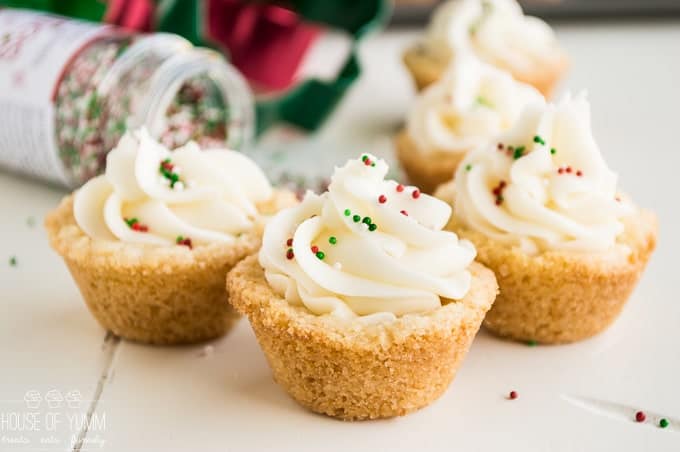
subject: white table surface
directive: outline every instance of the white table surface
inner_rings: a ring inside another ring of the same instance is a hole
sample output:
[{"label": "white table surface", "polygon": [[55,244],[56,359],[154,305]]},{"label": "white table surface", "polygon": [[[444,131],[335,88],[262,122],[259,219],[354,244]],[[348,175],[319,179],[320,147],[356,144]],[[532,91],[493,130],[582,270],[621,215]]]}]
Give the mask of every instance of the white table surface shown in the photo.
[{"label": "white table surface", "polygon": [[[605,334],[574,345],[533,347],[501,341],[481,331],[450,390],[431,406],[407,417],[384,421],[345,423],[307,412],[298,406],[275,383],[246,320],[227,336],[210,344],[186,347],[153,347],[120,341],[110,336],[92,319],[60,258],[50,251],[42,225],[43,215],[57,203],[63,192],[0,172],[0,259],[0,451],[73,450],[74,437],[82,439],[74,450],[131,451],[244,451],[248,450],[343,451],[453,450],[520,451],[680,450],[680,300],[676,289],[680,223],[678,182],[680,165],[680,22],[558,24],[560,39],[572,57],[572,69],[564,85],[574,90],[589,89],[595,134],[609,164],[619,173],[623,187],[642,205],[655,209],[661,222],[658,251],[621,317]],[[391,158],[391,136],[399,128],[414,92],[400,62],[400,51],[416,37],[414,33],[394,32],[369,38],[362,49],[365,74],[321,132],[308,139],[282,132],[270,134],[262,143],[257,156],[276,178],[283,170],[308,176],[330,173],[332,166],[365,150]],[[36,410],[27,406],[23,396],[32,389],[42,396],[52,388],[63,394],[79,390],[83,400],[70,404],[44,401]],[[638,425],[631,419],[637,408],[648,412],[649,422]],[[660,415],[672,421],[666,430],[654,426]],[[519,391],[518,400],[506,400],[509,390]],[[81,428],[83,418],[92,419],[89,430]],[[17,258],[16,268],[9,265],[10,255]],[[9,444],[24,439],[30,444]]]}]

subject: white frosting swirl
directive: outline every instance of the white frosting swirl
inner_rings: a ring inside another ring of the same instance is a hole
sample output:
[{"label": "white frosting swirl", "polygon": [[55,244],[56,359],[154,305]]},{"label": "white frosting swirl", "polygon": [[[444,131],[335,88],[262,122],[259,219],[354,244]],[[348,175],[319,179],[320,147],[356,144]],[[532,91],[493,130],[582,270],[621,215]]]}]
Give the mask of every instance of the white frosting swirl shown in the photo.
[{"label": "white frosting swirl", "polygon": [[268,200],[272,195],[272,188],[261,170],[248,158],[240,153],[224,149],[201,150],[193,141],[171,152],[152,139],[145,128],[133,133],[129,132],[124,135],[115,149],[108,154],[105,174],[92,179],[77,191],[74,200],[74,216],[79,227],[94,240],[111,240],[158,245],[171,245],[178,242],[178,237],[191,240],[191,244],[205,244],[215,242],[233,242],[237,235],[250,230],[258,214],[255,203]]},{"label": "white frosting swirl", "polygon": [[517,81],[509,74],[485,63],[468,54],[461,54],[451,65],[442,79],[427,88],[418,99],[408,118],[407,127],[408,133],[422,152],[440,151],[458,153],[464,152],[484,144],[499,133],[508,129],[514,124],[524,106],[532,102],[543,102],[543,97],[535,88]]},{"label": "white frosting swirl", "polygon": [[524,15],[520,5],[514,0],[450,0],[438,7],[435,12],[426,33],[426,43],[435,49],[443,45],[456,54],[462,51],[472,51],[485,61],[496,66],[513,71],[526,72],[531,71],[543,64],[551,64],[562,56],[553,31],[548,24],[538,18]]},{"label": "white frosting swirl", "polygon": [[270,286],[292,304],[302,304],[317,315],[329,313],[341,317],[369,316],[372,320],[392,319],[403,314],[430,310],[441,306],[443,299],[460,299],[468,292],[472,277],[467,268],[477,254],[471,243],[459,240],[454,233],[442,230],[450,216],[451,210],[447,203],[421,193],[413,187],[405,187],[384,178],[388,170],[386,163],[366,153],[362,159],[350,160],[344,167],[336,169],[327,192],[319,196],[309,192],[300,205],[281,211],[267,225],[259,258]]},{"label": "white frosting swirl", "polygon": [[607,166],[591,133],[589,104],[584,94],[573,99],[568,95],[558,104],[529,105],[514,128],[498,137],[498,142],[478,149],[467,156],[459,167],[455,176],[454,215],[470,227],[496,240],[520,245],[528,254],[544,250],[600,251],[608,249],[616,243],[616,238],[624,229],[621,219],[634,211],[633,206],[617,196],[617,176]]}]

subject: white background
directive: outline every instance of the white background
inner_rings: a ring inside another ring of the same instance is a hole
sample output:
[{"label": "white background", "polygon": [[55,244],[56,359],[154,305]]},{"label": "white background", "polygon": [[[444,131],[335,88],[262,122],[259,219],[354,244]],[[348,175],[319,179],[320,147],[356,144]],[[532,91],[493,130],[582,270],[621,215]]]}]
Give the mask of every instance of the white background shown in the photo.
[{"label": "white background", "polygon": [[[680,220],[677,185],[680,176],[680,23],[596,23],[557,25],[558,36],[572,57],[572,67],[564,86],[576,91],[587,87],[592,102],[594,132],[608,163],[620,174],[621,184],[641,205],[657,210],[660,220],[660,243],[647,272],[619,320],[604,334],[576,345],[535,347],[501,341],[481,331],[449,392],[429,407],[407,417],[385,421],[345,423],[309,413],[294,403],[275,383],[246,320],[226,337],[211,344],[213,353],[205,353],[204,346],[158,348],[109,339],[88,313],[62,261],[49,249],[41,220],[65,193],[0,172],[0,288],[0,415],[28,411],[22,398],[27,390],[80,390],[84,401],[70,414],[90,414],[106,421],[100,430],[88,432],[83,450],[124,451],[242,451],[246,450],[339,451],[455,450],[518,451],[680,450],[680,299],[677,287]],[[264,165],[312,176],[366,150],[391,159],[391,142],[414,96],[399,55],[417,34],[392,32],[367,39],[362,50],[365,73],[321,133],[305,140],[282,132],[270,134],[262,143],[257,155]],[[63,423],[54,432],[41,425],[31,431],[9,432],[0,424],[0,437],[22,435],[31,441],[51,435],[59,445],[43,445],[43,450],[70,450],[71,435],[80,433]],[[648,411],[649,423],[637,425],[631,418],[637,409]],[[654,425],[660,415],[671,419],[671,426],[662,430]],[[26,446],[0,444],[0,451],[31,450]],[[40,417],[52,410],[63,416],[67,410],[41,407]],[[518,400],[506,400],[509,390],[519,391]],[[19,264],[12,268],[7,261],[15,254]],[[26,225],[29,217],[36,218],[36,226]]]}]

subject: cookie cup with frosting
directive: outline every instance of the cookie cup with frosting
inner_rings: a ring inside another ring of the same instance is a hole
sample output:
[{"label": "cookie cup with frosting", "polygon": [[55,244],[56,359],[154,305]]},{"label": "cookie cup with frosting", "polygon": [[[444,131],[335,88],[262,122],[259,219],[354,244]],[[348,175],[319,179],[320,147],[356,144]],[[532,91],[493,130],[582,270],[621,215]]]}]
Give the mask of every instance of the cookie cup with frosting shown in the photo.
[{"label": "cookie cup with frosting", "polygon": [[497,292],[496,281],[491,271],[474,262],[475,249],[466,241],[459,241],[455,234],[441,230],[451,211],[445,203],[423,194],[413,195],[415,188],[383,180],[388,168],[383,161],[366,154],[362,160],[354,160],[337,169],[327,192],[319,196],[309,193],[300,205],[277,214],[266,228],[259,257],[249,257],[234,267],[227,277],[227,289],[234,308],[248,317],[277,382],[299,403],[313,411],[346,420],[376,419],[403,415],[428,405],[440,396],[449,386]]},{"label": "cookie cup with frosting", "polygon": [[460,56],[447,70],[446,75],[419,95],[409,114],[405,129],[398,134],[395,140],[396,154],[411,183],[418,186],[427,193],[433,193],[437,186],[451,179],[458,165],[469,151],[487,143],[497,135],[513,126],[524,106],[530,103],[543,102],[543,96],[531,86],[517,81],[509,74],[479,60],[470,54]]},{"label": "cookie cup with frosting", "polygon": [[230,306],[222,285],[225,275],[237,262],[259,249],[265,216],[295,203],[294,195],[272,190],[259,168],[243,155],[227,150],[199,150],[193,143],[174,151],[169,151],[156,143],[143,131],[128,133],[108,156],[106,174],[95,178],[67,197],[47,217],[45,223],[51,245],[64,259],[91,313],[103,327],[126,339],[155,344],[175,344],[203,341],[224,335],[239,316]]},{"label": "cookie cup with frosting", "polygon": [[[440,187],[435,196],[454,205],[454,212],[447,228],[474,243],[478,251],[478,260],[495,272],[500,288],[499,296],[484,321],[485,328],[500,336],[520,341],[533,341],[546,344],[568,343],[588,338],[606,329],[617,317],[636,286],[656,245],[657,223],[654,213],[635,206],[629,198],[617,191],[616,176],[606,165],[590,132],[589,107],[584,97],[573,99],[567,98],[557,105],[527,107],[518,128],[499,138],[499,143],[471,153],[458,171],[455,180]],[[510,144],[523,148],[522,156],[516,159],[506,153]]]},{"label": "cookie cup with frosting", "polygon": [[471,52],[484,61],[510,73],[517,80],[533,86],[545,96],[549,96],[568,68],[568,58],[560,47],[550,26],[538,18],[524,15],[520,6],[515,0],[448,0],[436,9],[423,39],[404,53],[403,60],[413,78],[417,88],[421,90],[440,79],[448,66],[464,53]]}]

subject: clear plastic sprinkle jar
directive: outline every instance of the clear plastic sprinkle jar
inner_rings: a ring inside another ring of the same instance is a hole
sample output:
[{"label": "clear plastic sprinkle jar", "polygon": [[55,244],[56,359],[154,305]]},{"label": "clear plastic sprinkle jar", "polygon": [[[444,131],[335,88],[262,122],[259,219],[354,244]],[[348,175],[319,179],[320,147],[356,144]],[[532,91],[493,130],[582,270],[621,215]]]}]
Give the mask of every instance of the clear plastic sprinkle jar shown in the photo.
[{"label": "clear plastic sprinkle jar", "polygon": [[134,34],[106,25],[88,23],[30,11],[0,9],[0,166],[75,188],[104,170],[106,155],[116,144],[126,130],[146,126],[153,135],[172,150],[193,139],[203,147],[227,147],[238,150],[247,146],[252,139],[254,126],[254,101],[250,90],[240,74],[215,51],[195,47],[180,36],[168,34]]}]

